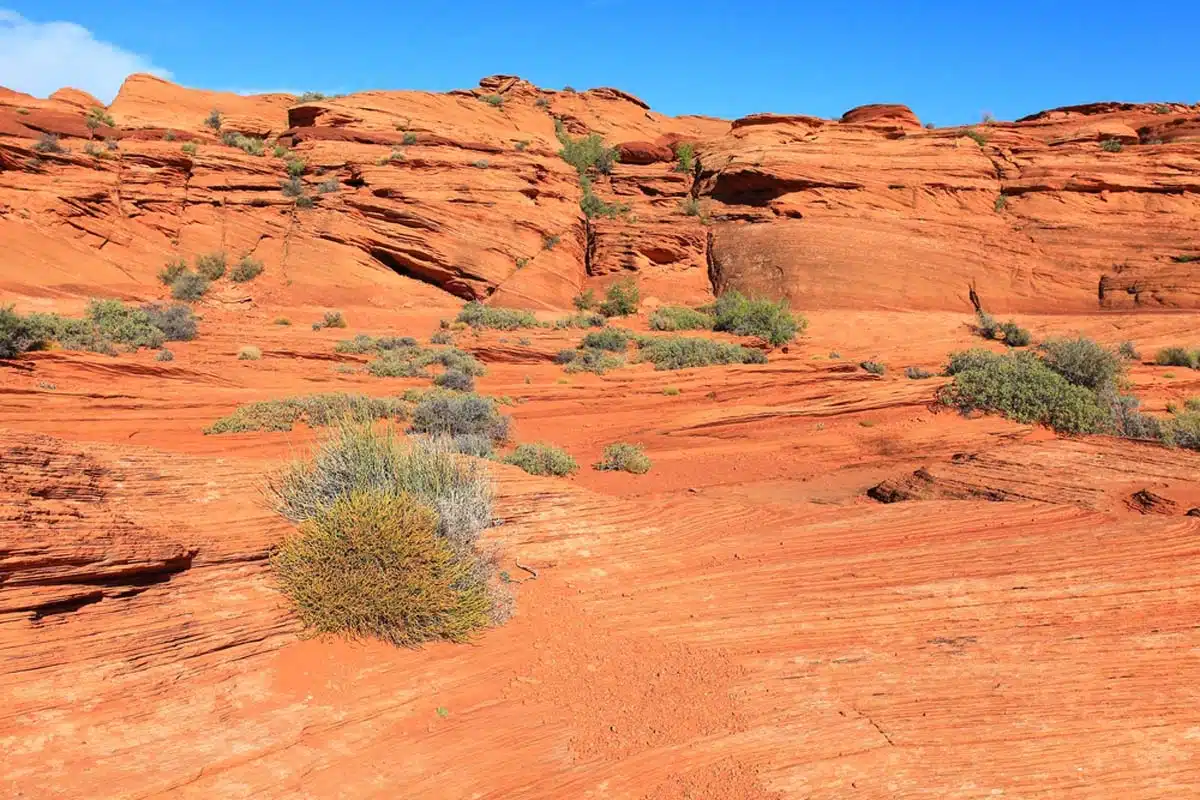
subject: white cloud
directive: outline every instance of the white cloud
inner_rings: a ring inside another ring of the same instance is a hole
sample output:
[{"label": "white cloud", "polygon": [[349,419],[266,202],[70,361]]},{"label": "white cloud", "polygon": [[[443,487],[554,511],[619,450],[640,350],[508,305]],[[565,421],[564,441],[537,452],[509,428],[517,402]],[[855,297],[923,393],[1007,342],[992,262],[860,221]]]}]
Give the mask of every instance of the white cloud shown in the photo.
[{"label": "white cloud", "polygon": [[14,11],[0,8],[0,86],[44,98],[61,87],[71,87],[87,91],[106,104],[112,101],[124,79],[132,73],[147,72],[166,78],[171,77],[169,72],[156,66],[148,59],[107,42],[96,40],[89,30],[70,22],[32,22]]}]

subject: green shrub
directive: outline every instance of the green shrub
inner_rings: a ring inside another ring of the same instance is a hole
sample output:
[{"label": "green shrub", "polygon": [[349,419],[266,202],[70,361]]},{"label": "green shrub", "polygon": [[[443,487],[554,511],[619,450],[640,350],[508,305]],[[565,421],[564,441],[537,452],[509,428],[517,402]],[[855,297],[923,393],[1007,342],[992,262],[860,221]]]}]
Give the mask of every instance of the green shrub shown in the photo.
[{"label": "green shrub", "polygon": [[306,196],[303,182],[297,176],[280,182],[281,193],[286,197],[293,198],[300,198]]},{"label": "green shrub", "polygon": [[430,343],[438,345],[452,345],[454,342],[453,334],[447,330],[439,330],[430,336]]},{"label": "green shrub", "polygon": [[543,238],[543,248],[546,250],[552,250],[561,242],[561,237],[557,235],[548,235]]},{"label": "green shrub", "polygon": [[943,388],[939,394],[941,401],[963,411],[976,410],[998,413],[1019,422],[1045,424],[1057,430],[1070,433],[1096,432],[1105,429],[1109,422],[1109,413],[1100,404],[1095,393],[1084,386],[1073,384],[1031,352],[1019,351],[1002,356],[990,355],[988,359],[972,358],[962,359],[953,372],[954,381]]},{"label": "green shrub", "polygon": [[1161,437],[1168,444],[1191,450],[1200,450],[1200,413],[1193,411],[1187,411],[1173,416],[1162,424]]},{"label": "green shrub", "polygon": [[676,396],[680,395],[681,391],[678,387],[668,386],[662,390],[664,395],[669,396]]},{"label": "green shrub", "polygon": [[1136,349],[1135,344],[1131,341],[1127,340],[1120,343],[1117,349],[1118,356],[1126,360],[1135,361],[1140,359],[1140,355]]},{"label": "green shrub", "polygon": [[529,140],[520,140],[514,143],[515,149],[519,152],[524,152],[532,142]]},{"label": "green shrub", "polygon": [[194,142],[185,142],[181,147],[182,152],[190,156],[196,155],[198,151],[198,145]]},{"label": "green shrub", "polygon": [[946,375],[952,376],[964,371],[972,369],[990,368],[994,360],[1002,358],[1002,356],[980,348],[975,348],[968,350],[951,353],[946,369]]},{"label": "green shrub", "polygon": [[649,318],[649,325],[651,329],[661,331],[700,330],[712,330],[716,323],[715,318],[703,312],[683,306],[667,306],[656,309]]},{"label": "green shrub", "polygon": [[166,339],[165,333],[154,325],[150,313],[146,309],[128,306],[118,300],[94,300],[88,301],[87,318],[102,338],[136,349],[143,347],[159,348]]},{"label": "green shrub", "polygon": [[417,134],[414,132],[405,132],[401,143],[406,146],[416,145],[418,140]]},{"label": "green shrub", "polygon": [[450,390],[464,392],[473,392],[475,387],[474,379],[471,374],[460,369],[448,369],[434,379],[435,385]]},{"label": "green shrub", "polygon": [[90,108],[85,117],[85,123],[89,130],[94,132],[98,128],[102,126],[110,127],[115,127],[115,123],[113,119],[104,108],[96,107]]},{"label": "green shrub", "polygon": [[569,362],[560,362],[565,364],[565,371],[569,373],[589,372],[600,376],[611,370],[620,368],[625,364],[624,359],[607,351],[593,348],[585,348],[571,351],[574,355]]},{"label": "green shrub", "polygon": [[633,278],[624,278],[610,285],[606,293],[606,299],[599,305],[599,311],[607,317],[625,316],[637,313],[640,297],[640,292]]},{"label": "green shrub", "polygon": [[1156,365],[1188,367],[1194,369],[1200,364],[1200,353],[1178,346],[1171,346],[1159,350],[1156,354],[1155,361]]},{"label": "green shrub", "polygon": [[550,444],[540,443],[526,443],[519,446],[502,460],[506,463],[517,466],[529,474],[540,476],[551,475],[560,477],[572,474],[579,468],[575,459],[562,449]]},{"label": "green shrub", "polygon": [[485,579],[475,560],[461,555],[450,543],[437,535],[439,517],[435,510],[412,496],[380,492],[357,492],[339,497],[311,517],[272,554],[271,563],[282,592],[290,599],[302,623],[313,634],[338,634],[353,638],[374,637],[398,646],[414,646],[430,640],[464,641],[491,623],[492,604]]},{"label": "green shrub", "polygon": [[165,285],[170,286],[179,276],[188,271],[187,262],[180,258],[168,262],[158,273],[159,280]]},{"label": "green shrub", "polygon": [[555,355],[554,360],[555,364],[563,365],[568,364],[576,359],[576,357],[580,355],[580,351],[573,348],[568,349],[562,349]]},{"label": "green shrub", "polygon": [[273,147],[272,152],[273,156],[280,159],[285,158],[289,155],[289,151],[287,147],[281,144],[277,144]]},{"label": "green shrub", "polygon": [[159,362],[169,362],[174,360],[174,355],[169,349],[163,348],[158,351],[154,359]]},{"label": "green shrub", "polygon": [[572,301],[575,308],[580,311],[587,311],[595,308],[597,302],[594,293],[593,289],[587,289],[582,291],[574,297]]},{"label": "green shrub", "polygon": [[235,147],[241,135],[239,132],[228,130],[221,133],[220,140],[224,145],[231,147]]},{"label": "green shrub", "polygon": [[166,341],[191,341],[197,336],[197,318],[189,306],[178,303],[166,306],[154,303],[141,306],[141,310],[146,316],[148,323],[162,332]]},{"label": "green shrub", "polygon": [[680,201],[680,209],[686,216],[704,217],[703,210],[700,200],[694,197],[690,197]]},{"label": "green shrub", "polygon": [[973,128],[969,128],[964,131],[964,134],[973,140],[981,148],[985,146],[988,140],[986,135]]},{"label": "green shrub", "polygon": [[209,281],[197,272],[185,271],[177,276],[170,285],[171,296],[176,300],[191,301],[197,300],[205,294],[209,287]]},{"label": "green shrub", "polygon": [[34,151],[39,153],[46,154],[51,153],[60,154],[68,151],[60,144],[58,135],[46,132],[41,134],[38,140],[33,146]]},{"label": "green shrub", "polygon": [[794,317],[783,300],[776,303],[763,299],[752,300],[735,291],[728,291],[717,299],[713,307],[715,319],[714,329],[744,336],[756,336],[775,346],[789,342],[806,329],[808,321],[803,317]]},{"label": "green shrub", "polygon": [[644,338],[638,342],[641,360],[655,364],[656,370],[673,370],[721,364],[755,364],[768,363],[765,354],[758,350],[702,338],[672,337]]},{"label": "green shrub", "polygon": [[1200,254],[1183,254],[1172,256],[1171,260],[1175,263],[1187,263],[1200,262]]},{"label": "green shrub", "polygon": [[629,213],[631,205],[622,203],[607,203],[594,194],[590,178],[584,175],[581,179],[582,196],[579,206],[587,218],[592,219],[598,217],[613,219],[619,216]]},{"label": "green shrub", "polygon": [[681,142],[675,146],[675,154],[676,160],[675,171],[685,173],[692,173],[694,165],[694,145],[691,143]]},{"label": "green shrub", "polygon": [[1000,212],[1006,209],[1008,204],[1008,198],[1005,194],[1001,193],[996,198],[994,202],[994,209],[996,212]]},{"label": "green shrub", "polygon": [[645,474],[650,470],[652,465],[650,460],[644,453],[640,446],[628,443],[619,442],[608,445],[605,449],[602,460],[594,465],[595,469],[603,471],[623,471],[635,474]]},{"label": "green shrub", "polygon": [[402,441],[391,428],[379,430],[369,425],[342,423],[318,446],[311,460],[294,462],[269,480],[268,493],[279,512],[294,522],[304,522],[339,498],[357,491],[378,491],[396,495],[410,494],[432,506],[438,513],[438,534],[458,547],[470,546],[491,522],[492,492],[487,475],[475,465],[458,459],[451,441],[444,439],[415,436]]},{"label": "green shrub", "polygon": [[213,109],[204,121],[204,126],[209,128],[215,132],[220,132],[223,122],[222,116],[217,109]]},{"label": "green shrub", "polygon": [[253,403],[240,406],[231,414],[218,420],[204,430],[205,435],[259,431],[291,431],[295,424],[302,421],[314,428],[331,425],[344,420],[360,423],[367,423],[383,419],[403,419],[407,416],[408,404],[395,398],[375,398],[360,394],[326,393]]},{"label": "green shrub", "polygon": [[504,98],[500,95],[496,94],[480,95],[478,99],[494,107],[502,107],[504,103]]},{"label": "green shrub", "polygon": [[308,91],[298,96],[297,103],[304,103],[322,101],[326,99],[326,97],[323,93]]},{"label": "green shrub", "polygon": [[1120,140],[1113,138],[1102,141],[1101,148],[1106,152],[1114,153],[1121,152],[1123,148],[1123,144]]},{"label": "green shrub", "polygon": [[1000,328],[1005,344],[1011,347],[1021,347],[1029,345],[1032,340],[1032,334],[1026,329],[1022,328],[1014,321],[1009,321],[1002,324]]},{"label": "green shrub", "polygon": [[435,364],[440,364],[448,369],[455,369],[473,376],[483,375],[485,370],[482,364],[469,354],[454,348],[435,349],[418,347],[390,348],[379,349],[377,342],[374,348],[380,353],[379,357],[371,361],[367,366],[368,371],[377,377],[426,377],[426,367]]},{"label": "green shrub", "polygon": [[584,349],[592,348],[614,352],[625,352],[630,338],[624,330],[617,328],[607,328],[599,331],[590,332],[583,337],[580,347]]},{"label": "green shrub", "polygon": [[932,372],[920,367],[913,366],[905,367],[905,376],[910,379],[915,380],[923,380],[935,377],[935,373]]},{"label": "green shrub", "polygon": [[323,319],[320,324],[324,328],[346,328],[346,323],[341,311],[329,311],[324,314]]},{"label": "green shrub", "polygon": [[289,326],[292,324],[290,319],[283,317],[279,317],[274,320],[274,324],[280,326]]},{"label": "green shrub", "polygon": [[262,352],[258,347],[252,346],[244,346],[239,349],[237,356],[238,360],[251,360],[256,361],[262,359]]},{"label": "green shrub", "polygon": [[577,139],[570,136],[560,121],[555,119],[556,136],[562,146],[559,155],[576,169],[577,173],[582,177],[592,170],[605,174],[609,174],[618,158],[616,149],[605,147],[602,137],[594,133]]},{"label": "green shrub", "polygon": [[1042,358],[1046,365],[1072,383],[1095,391],[1103,387],[1117,385],[1124,371],[1124,364],[1117,354],[1086,338],[1049,340],[1041,344]]},{"label": "green shrub", "polygon": [[231,145],[241,149],[249,155],[259,156],[263,155],[265,147],[264,142],[261,138],[250,136],[245,136],[241,134],[236,134]]},{"label": "green shrub", "polygon": [[472,166],[477,167],[475,168],[485,169],[489,167],[489,162],[485,159],[480,159],[472,162]]},{"label": "green shrub", "polygon": [[307,166],[305,161],[299,158],[289,158],[286,163],[286,170],[289,178],[298,179],[305,171]]},{"label": "green shrub", "polygon": [[456,321],[465,323],[474,328],[486,329],[513,330],[520,328],[532,328],[540,326],[537,320],[531,311],[489,307],[477,301],[471,301],[465,305],[456,317]]},{"label": "green shrub", "polygon": [[28,351],[44,349],[49,343],[50,330],[35,319],[23,317],[16,313],[12,306],[0,307],[0,358],[11,359]]},{"label": "green shrub", "polygon": [[580,312],[566,317],[560,318],[554,322],[555,327],[559,329],[577,328],[581,329],[588,328],[604,328],[607,324],[607,318],[601,314],[592,312]]},{"label": "green shrub", "polygon": [[496,404],[492,399],[473,394],[450,393],[426,395],[415,407],[411,416],[411,424],[413,431],[427,434],[457,436],[472,434],[485,436],[496,442],[503,442],[508,438],[510,422],[509,418],[499,413]]},{"label": "green shrub", "polygon": [[860,362],[860,367],[870,374],[878,376],[883,376],[887,370],[886,366],[878,362],[868,360],[866,361]]},{"label": "green shrub", "polygon": [[248,255],[243,257],[235,267],[231,273],[230,278],[233,282],[240,283],[248,282],[259,276],[264,270],[264,266],[262,262]]},{"label": "green shrub", "polygon": [[543,96],[539,96],[535,101],[535,106],[539,108],[544,108],[549,107],[550,103],[548,99]]},{"label": "green shrub", "polygon": [[227,268],[226,256],[224,252],[218,252],[197,256],[195,263],[196,272],[209,281],[216,281],[225,275]]}]

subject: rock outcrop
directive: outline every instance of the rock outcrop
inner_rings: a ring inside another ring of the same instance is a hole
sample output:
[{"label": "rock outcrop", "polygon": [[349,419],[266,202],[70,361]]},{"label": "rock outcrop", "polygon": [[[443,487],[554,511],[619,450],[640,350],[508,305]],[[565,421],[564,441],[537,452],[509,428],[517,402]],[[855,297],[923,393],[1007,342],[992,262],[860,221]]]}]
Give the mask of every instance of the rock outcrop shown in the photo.
[{"label": "rock outcrop", "polygon": [[[303,297],[335,270],[341,295],[367,302],[382,286],[418,298],[437,288],[446,302],[465,297],[533,307],[563,307],[585,285],[636,272],[650,296],[696,302],[727,286],[787,299],[800,308],[963,309],[972,287],[990,310],[1033,311],[1200,307],[1200,286],[1185,258],[1200,251],[1200,109],[1188,106],[1102,103],[1043,112],[1014,123],[989,123],[971,128],[928,129],[903,105],[862,106],[836,120],[760,113],[731,123],[703,117],[665,117],[620,90],[548,91],[513,76],[486,77],[476,89],[445,93],[377,91],[299,101],[291,95],[244,96],[180,88],[151,75],[130,76],[109,109],[116,126],[88,128],[83,117],[95,99],[66,89],[46,100],[0,91],[0,228],[13,253],[0,272],[0,289],[26,297],[97,292],[146,297],[161,293],[152,276],[165,259],[216,247],[267,257],[289,283],[262,288]],[[594,177],[594,191],[614,212],[588,220],[581,212],[579,177],[558,155],[555,119],[573,136],[597,133],[622,156],[610,174]],[[305,211],[279,189],[291,157],[307,164],[300,180],[314,207]],[[220,138],[231,131],[268,140],[263,155],[253,155]],[[673,148],[685,140],[695,147],[695,171],[679,172]],[[62,152],[46,151],[38,143],[47,135],[59,136]],[[222,115],[220,131],[205,125],[213,109]],[[43,250],[71,254],[46,264]]]}]

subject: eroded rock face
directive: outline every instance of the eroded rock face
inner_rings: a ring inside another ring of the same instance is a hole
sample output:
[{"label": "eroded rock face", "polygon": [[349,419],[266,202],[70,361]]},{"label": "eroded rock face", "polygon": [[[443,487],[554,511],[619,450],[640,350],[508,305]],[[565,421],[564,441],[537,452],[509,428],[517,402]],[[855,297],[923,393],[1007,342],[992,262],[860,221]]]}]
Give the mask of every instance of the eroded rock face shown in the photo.
[{"label": "eroded rock face", "polygon": [[[1104,103],[1051,110],[1011,123],[927,130],[905,105],[870,105],[849,110],[838,122],[804,115],[757,114],[730,123],[703,117],[665,117],[631,95],[607,87],[583,92],[543,90],[515,76],[488,76],[477,88],[446,93],[379,91],[299,102],[291,95],[244,96],[179,88],[150,75],[131,76],[109,109],[116,127],[87,128],[85,115],[95,99],[71,89],[45,100],[0,91],[0,228],[12,254],[0,269],[0,289],[19,296],[162,296],[154,276],[165,260],[218,248],[263,258],[285,281],[254,290],[365,303],[457,302],[465,298],[560,309],[583,287],[634,273],[650,295],[669,302],[698,302],[727,287],[789,300],[799,308],[968,310],[971,290],[994,312],[1197,307],[1200,290],[1186,257],[1196,253],[1200,234],[1200,110],[1189,106]],[[597,133],[620,154],[611,174],[593,176],[593,189],[609,210],[589,220],[580,212],[580,178],[559,156],[555,119],[574,137]],[[292,157],[306,162],[299,182],[315,207],[307,211],[280,190]],[[229,131],[268,139],[261,156],[221,141]],[[694,172],[678,172],[674,148],[683,141],[695,147]],[[39,140],[57,135],[64,150],[47,153]],[[223,115],[220,132],[204,124],[213,109]]]}]

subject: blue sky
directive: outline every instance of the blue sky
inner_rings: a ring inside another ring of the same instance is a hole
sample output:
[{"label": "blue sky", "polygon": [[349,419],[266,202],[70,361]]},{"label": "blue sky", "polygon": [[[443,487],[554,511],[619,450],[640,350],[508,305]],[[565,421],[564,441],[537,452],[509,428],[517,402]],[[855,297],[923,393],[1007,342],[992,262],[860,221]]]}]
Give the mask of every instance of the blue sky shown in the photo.
[{"label": "blue sky", "polygon": [[679,3],[620,0],[405,2],[195,3],[99,0],[0,0],[0,85],[44,95],[65,81],[108,100],[128,71],[154,70],[188,86],[240,91],[273,90],[342,92],[376,88],[443,90],[474,86],[485,74],[516,74],[544,87],[614,86],[638,95],[664,114],[701,113],[731,118],[761,110],[835,117],[855,105],[897,101],[911,106],[921,119],[943,125],[976,122],[985,111],[1006,120],[1055,106],[1102,100],[1200,102],[1200,56],[1192,40],[1200,28],[1200,0],[1159,0],[1132,4],[1107,0],[1013,0],[1007,3],[951,2],[837,2],[702,0]]}]

